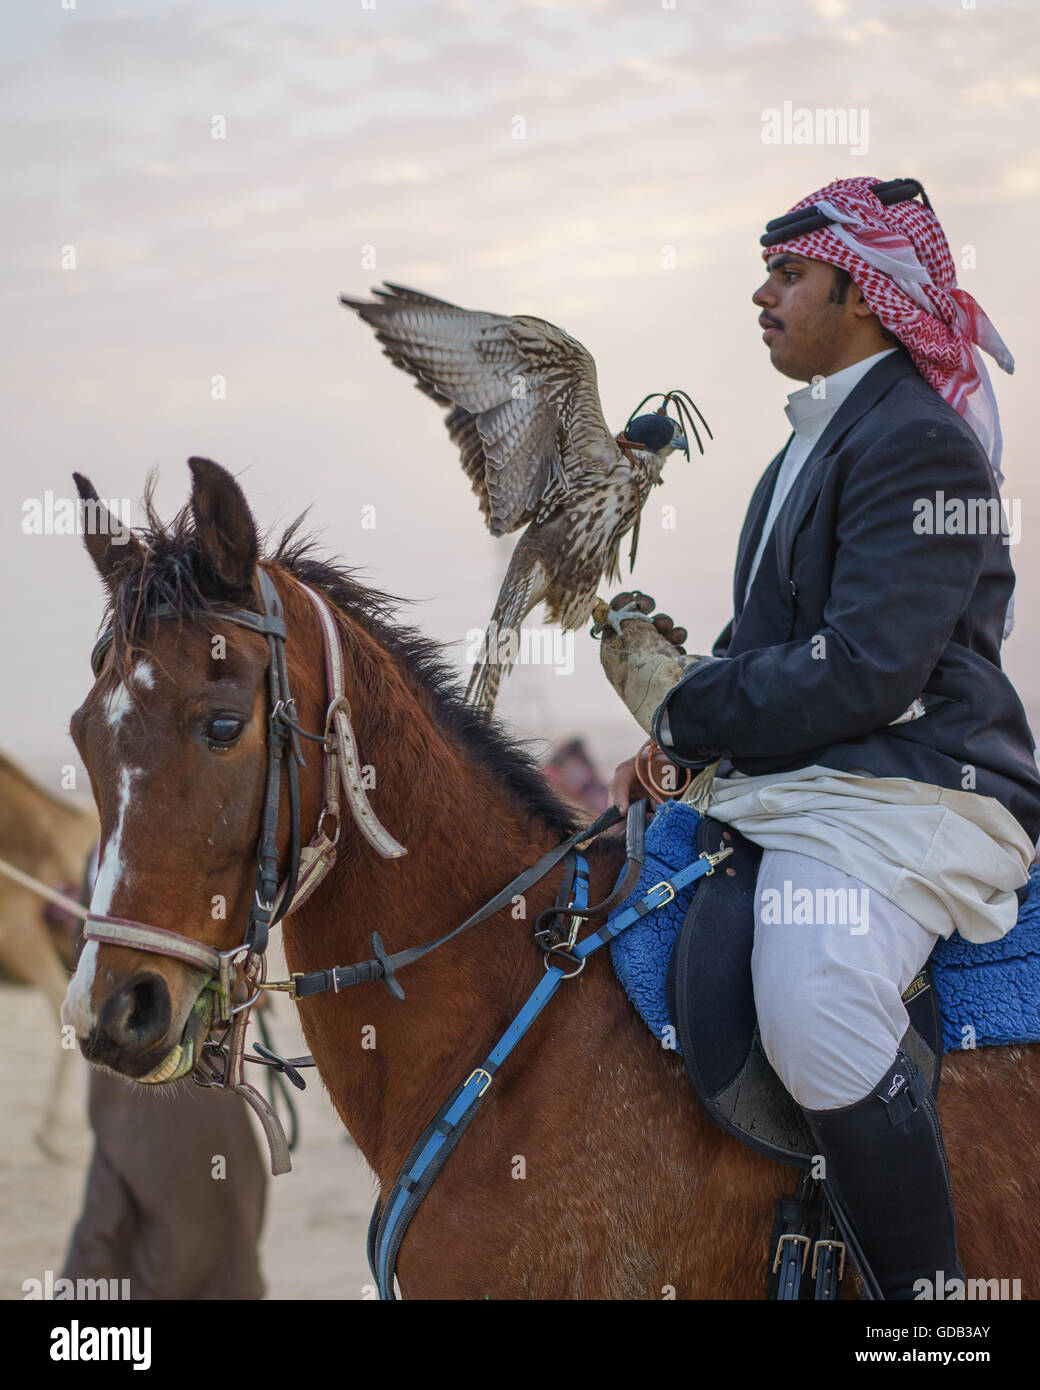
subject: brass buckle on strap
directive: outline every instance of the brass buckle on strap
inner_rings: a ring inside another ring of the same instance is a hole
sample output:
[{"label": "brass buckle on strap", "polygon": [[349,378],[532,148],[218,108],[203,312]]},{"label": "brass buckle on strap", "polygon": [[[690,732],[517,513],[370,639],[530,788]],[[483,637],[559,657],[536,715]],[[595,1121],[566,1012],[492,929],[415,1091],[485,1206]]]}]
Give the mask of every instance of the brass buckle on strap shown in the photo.
[{"label": "brass buckle on strap", "polygon": [[676,891],[673,885],[667,880],[662,880],[650,888],[645,896],[655,893],[660,889],[666,889],[669,895],[656,904],[656,907],[664,906],[676,898]]},{"label": "brass buckle on strap", "polygon": [[804,1245],[804,1251],[802,1261],[802,1273],[804,1274],[810,1251],[812,1247],[812,1242],[808,1236],[791,1233],[786,1233],[778,1239],[776,1253],[772,1268],[772,1273],[778,1273],[783,1253],[782,1247],[786,1241]]},{"label": "brass buckle on strap", "polygon": [[715,867],[726,858],[733,853],[733,846],[723,847],[713,853],[705,852],[699,855],[699,858],[707,860],[710,866],[706,876],[709,876],[714,873]]},{"label": "brass buckle on strap", "polygon": [[468,1076],[465,1086],[475,1077],[482,1076],[486,1078],[485,1082],[478,1092],[478,1098],[483,1096],[486,1091],[492,1084],[493,1078],[484,1068],[477,1068]]},{"label": "brass buckle on strap", "polygon": [[281,981],[259,982],[257,987],[264,991],[286,991],[291,999],[297,999],[297,981],[303,978],[303,972],[294,972],[289,980]]},{"label": "brass buckle on strap", "polygon": [[835,1240],[817,1240],[814,1247],[811,1270],[811,1277],[815,1280],[818,1264],[818,1253],[821,1248],[830,1248],[840,1252],[839,1258],[838,1277],[839,1282],[843,1277],[844,1273],[846,1248],[844,1242]]}]

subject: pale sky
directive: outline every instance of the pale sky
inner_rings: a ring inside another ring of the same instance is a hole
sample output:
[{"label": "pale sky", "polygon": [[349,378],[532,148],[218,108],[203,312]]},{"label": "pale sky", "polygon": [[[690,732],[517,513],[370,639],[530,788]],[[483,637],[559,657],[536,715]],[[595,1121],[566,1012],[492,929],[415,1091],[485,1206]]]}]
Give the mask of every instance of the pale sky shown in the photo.
[{"label": "pale sky", "polygon": [[[972,246],[976,266],[958,271],[1018,359],[1014,378],[992,370],[1005,433],[1005,495],[1021,503],[1016,632],[1005,646],[1005,664],[1040,731],[1039,559],[1032,519],[1040,513],[1033,406],[1038,393],[1036,229],[1040,220],[1040,86],[1035,6],[996,0],[878,0],[726,0],[594,0],[571,4],[403,0],[179,4],[54,2],[4,10],[0,96],[5,134],[0,292],[4,330],[3,585],[0,603],[6,678],[0,685],[2,744],[52,788],[74,755],[66,722],[90,685],[88,656],[102,608],[101,587],[77,537],[22,534],[27,500],[73,496],[72,470],[88,473],[102,497],[139,499],[148,468],[160,469],[159,506],[169,516],[187,497],[189,455],[208,455],[237,473],[262,527],[286,522],[307,506],[331,553],[363,568],[372,584],[419,601],[403,615],[451,647],[463,672],[466,631],[485,625],[513,542],[489,538],[437,408],[382,356],[369,330],[336,302],[389,278],[474,308],[542,316],[579,338],[595,356],[606,419],[617,430],[646,392],[681,386],[693,395],[717,436],[704,459],[673,456],[645,511],[635,583],[690,629],[690,650],[706,651],[729,616],[736,540],[753,485],[788,434],[782,407],[793,384],[772,371],[749,297],[762,278],[759,239],[765,221],[836,176],[917,177],[924,183],[959,264]],[[606,770],[644,739],[601,673],[595,643],[576,633],[573,675],[524,666],[505,683],[498,713],[540,745],[582,731]],[[784,105],[866,111],[870,148],[763,143],[763,112]],[[226,377],[226,400],[211,399],[213,377]],[[676,507],[676,529],[661,527],[662,506]],[[363,507],[375,506],[376,528],[362,529]],[[62,269],[63,248],[72,246],[77,268]]]}]

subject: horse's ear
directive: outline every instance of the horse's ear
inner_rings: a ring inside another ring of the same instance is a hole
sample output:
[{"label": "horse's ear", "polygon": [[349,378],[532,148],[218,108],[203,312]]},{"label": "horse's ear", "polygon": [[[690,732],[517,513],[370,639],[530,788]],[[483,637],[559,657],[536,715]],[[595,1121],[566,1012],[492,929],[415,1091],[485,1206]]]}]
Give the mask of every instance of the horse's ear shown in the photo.
[{"label": "horse's ear", "polygon": [[75,472],[73,477],[80,497],[84,504],[84,538],[86,547],[106,587],[112,593],[118,582],[118,571],[129,564],[138,565],[144,559],[140,544],[128,526],[111,514],[96,492],[90,480]]},{"label": "horse's ear", "polygon": [[250,592],[259,549],[255,523],[245,497],[234,478],[224,468],[209,460],[193,456],[188,462],[193,476],[191,506],[201,555],[221,584],[233,594]]}]

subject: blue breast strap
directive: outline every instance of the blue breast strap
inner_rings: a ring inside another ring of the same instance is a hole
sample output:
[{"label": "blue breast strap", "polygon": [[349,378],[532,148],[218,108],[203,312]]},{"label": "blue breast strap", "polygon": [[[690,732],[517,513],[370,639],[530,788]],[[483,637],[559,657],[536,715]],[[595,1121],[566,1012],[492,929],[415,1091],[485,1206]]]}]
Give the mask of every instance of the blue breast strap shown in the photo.
[{"label": "blue breast strap", "polygon": [[[443,1166],[490,1091],[498,1069],[548,1003],[563,980],[579,974],[587,957],[650,912],[670,901],[682,887],[712,870],[728,850],[713,856],[704,855],[654,886],[640,899],[573,946],[571,955],[582,964],[572,972],[546,962],[546,973],[484,1061],[454,1091],[412,1149],[385,1203],[377,1200],[369,1226],[367,1244],[368,1261],[381,1301],[395,1301],[394,1284],[397,1255],[407,1228]],[[588,908],[589,868],[583,856],[576,854],[572,907]]]}]

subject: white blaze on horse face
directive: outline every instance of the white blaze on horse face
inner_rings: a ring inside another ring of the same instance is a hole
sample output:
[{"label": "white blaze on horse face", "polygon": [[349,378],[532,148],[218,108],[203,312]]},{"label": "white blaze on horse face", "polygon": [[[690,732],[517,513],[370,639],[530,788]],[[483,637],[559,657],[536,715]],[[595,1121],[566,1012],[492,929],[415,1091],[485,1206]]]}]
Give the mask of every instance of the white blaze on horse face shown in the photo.
[{"label": "white blaze on horse face", "polygon": [[131,693],[126,683],[120,682],[110,690],[104,701],[104,710],[107,721],[111,727],[117,728],[130,708],[132,701]]},{"label": "white blaze on horse face", "polygon": [[119,797],[116,826],[105,847],[94,886],[90,906],[91,912],[100,916],[109,913],[115,892],[125,871],[121,856],[124,829],[131,798],[131,788],[133,779],[140,774],[141,770],[123,766],[120,770]]},{"label": "white blaze on horse face", "polygon": [[60,1014],[62,1024],[73,1027],[77,1038],[85,1039],[90,1033],[96,1021],[90,1002],[96,969],[98,946],[96,941],[88,941],[81,952],[76,971],[69,983],[65,998],[62,1003]]},{"label": "white blaze on horse face", "polygon": [[[125,868],[121,857],[124,830],[131,797],[131,783],[141,770],[124,767],[120,770],[119,803],[115,829],[107,841],[94,886],[89,909],[95,915],[108,915],[117,888],[124,878]],[[61,1012],[62,1022],[73,1026],[78,1037],[86,1038],[97,1022],[91,1003],[91,996],[95,979],[98,950],[98,942],[88,940],[81,954],[76,971],[70,983]]]},{"label": "white blaze on horse face", "polygon": [[105,699],[104,710],[109,725],[114,729],[118,728],[133,702],[133,694],[130,688],[133,683],[150,690],[155,684],[154,669],[145,661],[140,661],[132,670],[126,682],[121,682],[113,687]]}]

